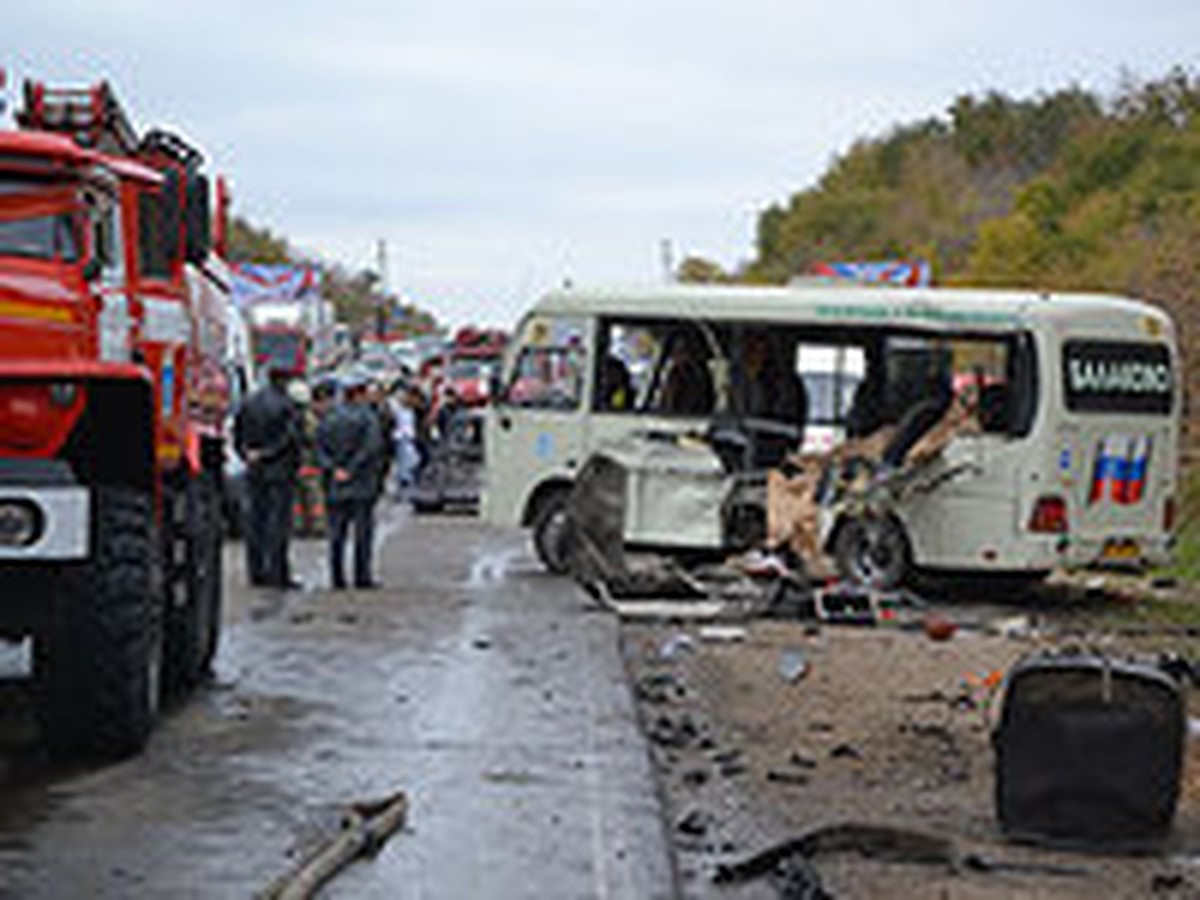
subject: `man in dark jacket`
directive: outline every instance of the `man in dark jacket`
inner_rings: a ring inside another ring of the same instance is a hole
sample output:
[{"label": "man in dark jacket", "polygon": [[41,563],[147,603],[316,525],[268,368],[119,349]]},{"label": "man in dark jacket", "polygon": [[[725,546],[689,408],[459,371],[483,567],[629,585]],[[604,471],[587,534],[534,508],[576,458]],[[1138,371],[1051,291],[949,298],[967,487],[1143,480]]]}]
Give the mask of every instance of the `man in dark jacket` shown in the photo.
[{"label": "man in dark jacket", "polygon": [[245,533],[250,583],[254,585],[293,589],[301,585],[291,579],[288,557],[294,487],[301,452],[301,426],[299,410],[286,391],[289,375],[285,369],[273,367],[268,370],[268,383],[248,396],[238,410],[234,424],[234,446],[245,462],[248,498],[248,518]]},{"label": "man in dark jacket", "polygon": [[354,584],[359,588],[377,587],[372,575],[373,513],[378,493],[380,468],[385,450],[378,417],[369,403],[367,385],[364,380],[352,379],[344,386],[344,399],[323,420],[317,430],[315,448],[317,461],[323,473],[327,492],[331,584],[338,590],[346,587],[344,568],[345,543],[351,524],[354,530]]}]

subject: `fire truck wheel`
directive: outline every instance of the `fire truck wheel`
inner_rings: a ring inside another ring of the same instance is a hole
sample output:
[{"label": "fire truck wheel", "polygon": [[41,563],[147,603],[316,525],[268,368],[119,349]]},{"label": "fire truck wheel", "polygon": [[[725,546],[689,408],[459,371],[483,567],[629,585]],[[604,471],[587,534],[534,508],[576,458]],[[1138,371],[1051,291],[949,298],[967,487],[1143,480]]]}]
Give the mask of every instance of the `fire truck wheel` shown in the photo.
[{"label": "fire truck wheel", "polygon": [[160,685],[161,631],[153,584],[152,502],[148,494],[125,487],[99,487],[93,493],[92,556],[86,563],[63,570],[57,579],[50,625],[35,640],[35,672],[38,695],[37,708],[45,744],[55,755],[121,757],[136,753],[145,745],[157,714]]},{"label": "fire truck wheel", "polygon": [[838,573],[845,579],[882,590],[890,590],[898,587],[911,576],[911,552],[903,526],[892,516],[877,518],[848,518],[838,530],[833,547],[833,554]]},{"label": "fire truck wheel", "polygon": [[567,501],[570,493],[565,490],[556,490],[543,501],[533,519],[533,543],[537,556],[549,572],[556,575],[568,574],[569,566],[570,523],[567,512]]},{"label": "fire truck wheel", "polygon": [[216,652],[220,626],[222,583],[222,560],[220,498],[212,472],[203,471],[182,488],[184,508],[182,528],[184,566],[177,576],[180,582],[172,587],[172,598],[182,589],[182,603],[169,605],[167,615],[166,651],[165,656],[167,683],[170,694],[182,694],[196,687],[206,675]]},{"label": "fire truck wheel", "polygon": [[214,473],[206,469],[193,484],[198,528],[194,533],[200,536],[193,546],[195,558],[189,569],[189,593],[194,596],[198,612],[198,673],[201,678],[209,672],[218,648],[221,622],[223,582],[220,494]]}]

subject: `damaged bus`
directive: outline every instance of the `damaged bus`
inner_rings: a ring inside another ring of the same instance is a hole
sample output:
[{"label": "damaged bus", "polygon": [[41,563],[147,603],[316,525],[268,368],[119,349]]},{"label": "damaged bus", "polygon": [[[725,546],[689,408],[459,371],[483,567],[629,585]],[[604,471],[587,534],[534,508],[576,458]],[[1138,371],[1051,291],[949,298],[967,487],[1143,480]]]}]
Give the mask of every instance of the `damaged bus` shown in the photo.
[{"label": "damaged bus", "polygon": [[715,557],[751,547],[792,549],[816,572],[826,563],[845,576],[884,586],[897,585],[915,570],[1042,577],[1055,568],[1150,567],[1169,560],[1174,512],[1180,396],[1173,325],[1162,309],[1111,295],[799,285],[785,288],[671,286],[643,291],[565,291],[549,294],[524,317],[509,353],[501,398],[489,413],[484,514],[493,523],[532,526],[538,555],[552,571],[567,568],[568,501],[584,468],[598,487],[590,538],[598,554],[633,548],[666,554]]}]

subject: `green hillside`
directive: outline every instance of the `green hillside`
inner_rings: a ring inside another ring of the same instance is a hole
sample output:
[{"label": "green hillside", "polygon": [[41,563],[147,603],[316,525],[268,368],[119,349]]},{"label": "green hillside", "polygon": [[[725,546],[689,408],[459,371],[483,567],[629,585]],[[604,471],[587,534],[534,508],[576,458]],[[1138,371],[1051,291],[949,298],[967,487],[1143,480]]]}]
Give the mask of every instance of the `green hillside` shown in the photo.
[{"label": "green hillside", "polygon": [[758,220],[755,255],[737,276],[750,281],[780,282],[806,270],[816,261],[914,256],[930,259],[940,283],[1105,289],[1179,298],[1196,285],[1200,213],[1200,81],[1180,69],[1162,80],[1128,85],[1110,99],[1074,87],[1023,101],[996,93],[956,99],[945,115],[898,128],[884,137],[860,141],[835,160],[815,186],[763,211]]}]

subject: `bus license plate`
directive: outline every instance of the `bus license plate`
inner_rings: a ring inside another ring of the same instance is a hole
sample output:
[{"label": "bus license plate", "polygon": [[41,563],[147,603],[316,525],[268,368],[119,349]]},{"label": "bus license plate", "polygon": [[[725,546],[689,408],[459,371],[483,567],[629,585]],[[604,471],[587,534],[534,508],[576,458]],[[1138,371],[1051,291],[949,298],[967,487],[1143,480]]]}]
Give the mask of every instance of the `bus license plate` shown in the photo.
[{"label": "bus license plate", "polygon": [[1140,558],[1140,548],[1137,542],[1132,540],[1107,541],[1102,551],[1101,558],[1106,561],[1117,562],[1126,562],[1135,561]]}]

